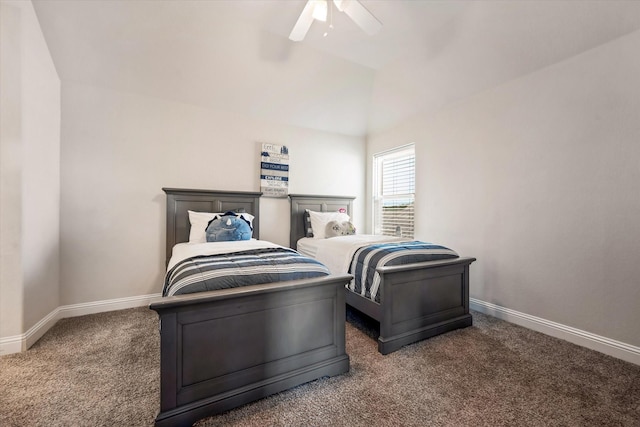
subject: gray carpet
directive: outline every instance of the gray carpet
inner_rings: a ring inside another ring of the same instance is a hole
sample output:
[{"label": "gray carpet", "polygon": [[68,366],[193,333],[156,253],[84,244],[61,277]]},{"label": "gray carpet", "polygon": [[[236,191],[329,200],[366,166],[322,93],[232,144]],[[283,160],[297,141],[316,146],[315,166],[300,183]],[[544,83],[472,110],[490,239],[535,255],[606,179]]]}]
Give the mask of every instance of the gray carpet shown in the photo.
[{"label": "gray carpet", "polygon": [[[442,335],[404,348],[387,356],[377,354],[374,325],[366,318],[350,311],[347,326],[347,350],[351,358],[351,372],[337,377],[321,379],[197,423],[197,426],[237,425],[286,426],[567,426],[640,426],[640,367],[474,312],[474,326]],[[27,352],[0,357],[0,426],[151,426],[159,406],[159,344],[156,312],[140,308],[61,320]]]}]

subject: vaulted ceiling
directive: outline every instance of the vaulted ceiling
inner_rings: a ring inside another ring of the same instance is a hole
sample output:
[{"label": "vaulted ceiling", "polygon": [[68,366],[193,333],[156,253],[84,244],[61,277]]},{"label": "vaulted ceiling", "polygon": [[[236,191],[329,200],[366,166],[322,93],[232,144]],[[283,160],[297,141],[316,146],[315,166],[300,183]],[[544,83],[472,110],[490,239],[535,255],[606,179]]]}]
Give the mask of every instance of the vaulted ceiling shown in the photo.
[{"label": "vaulted ceiling", "polygon": [[640,1],[594,0],[360,0],[384,24],[381,32],[369,37],[345,15],[332,8],[333,29],[323,38],[328,24],[315,21],[303,42],[292,42],[287,38],[306,0],[90,0],[32,0],[62,83],[82,83],[238,113],[259,119],[351,135],[365,135],[382,131],[417,113],[431,114],[461,99],[542,68],[640,29]]}]

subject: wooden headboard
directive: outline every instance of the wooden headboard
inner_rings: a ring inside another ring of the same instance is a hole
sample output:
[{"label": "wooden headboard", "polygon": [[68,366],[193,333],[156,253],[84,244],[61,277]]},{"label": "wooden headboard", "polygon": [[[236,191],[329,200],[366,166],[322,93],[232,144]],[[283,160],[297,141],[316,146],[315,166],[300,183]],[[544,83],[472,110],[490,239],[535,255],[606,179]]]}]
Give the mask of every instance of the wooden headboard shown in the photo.
[{"label": "wooden headboard", "polygon": [[290,221],[290,247],[296,250],[297,242],[300,238],[305,237],[306,224],[304,222],[304,215],[305,209],[321,212],[335,212],[345,208],[348,215],[352,216],[353,201],[356,197],[346,196],[303,195],[289,195],[291,208]]},{"label": "wooden headboard", "polygon": [[237,211],[242,210],[254,216],[253,227],[253,238],[259,239],[259,204],[261,192],[237,192],[210,190],[163,188],[167,196],[166,203],[166,264],[170,260],[172,249],[175,244],[189,241],[190,225],[188,214],[188,210],[203,212],[223,213],[229,211]]}]

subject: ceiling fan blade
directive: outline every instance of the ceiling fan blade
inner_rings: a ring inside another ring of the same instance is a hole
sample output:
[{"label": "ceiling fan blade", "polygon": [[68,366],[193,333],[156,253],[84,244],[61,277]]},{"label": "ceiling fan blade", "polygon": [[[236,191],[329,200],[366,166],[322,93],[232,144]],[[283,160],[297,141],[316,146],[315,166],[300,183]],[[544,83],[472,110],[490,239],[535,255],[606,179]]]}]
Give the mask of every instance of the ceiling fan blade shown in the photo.
[{"label": "ceiling fan blade", "polygon": [[333,0],[334,3],[337,9],[341,12],[345,11],[344,10],[344,7],[345,1],[343,0]]},{"label": "ceiling fan blade", "polygon": [[308,0],[289,36],[289,39],[293,41],[302,41],[306,35],[314,19],[313,17],[314,5],[313,0]]},{"label": "ceiling fan blade", "polygon": [[382,27],[382,23],[357,0],[333,0],[338,10],[345,12],[355,23],[369,35],[373,35],[379,31]]}]

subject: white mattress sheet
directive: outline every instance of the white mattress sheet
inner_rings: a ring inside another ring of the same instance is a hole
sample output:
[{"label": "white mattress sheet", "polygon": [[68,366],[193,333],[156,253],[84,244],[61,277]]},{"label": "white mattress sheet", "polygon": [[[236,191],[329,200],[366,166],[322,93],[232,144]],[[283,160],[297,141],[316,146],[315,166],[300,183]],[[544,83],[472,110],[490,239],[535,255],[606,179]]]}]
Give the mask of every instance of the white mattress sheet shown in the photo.
[{"label": "white mattress sheet", "polygon": [[297,250],[304,255],[314,258],[323,263],[329,269],[332,274],[346,274],[349,269],[349,265],[355,252],[362,247],[371,244],[385,242],[396,242],[407,241],[406,238],[391,236],[374,235],[364,234],[355,234],[357,235],[339,236],[325,239],[309,238],[303,238],[297,241]]},{"label": "white mattress sheet", "polygon": [[201,255],[214,255],[226,253],[231,253],[249,250],[267,248],[281,248],[281,246],[271,242],[262,240],[252,239],[251,240],[220,242],[192,243],[180,243],[175,245],[172,250],[172,256],[167,267],[167,272],[179,262],[190,257]]}]

